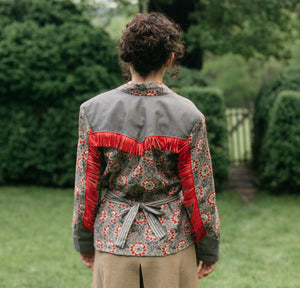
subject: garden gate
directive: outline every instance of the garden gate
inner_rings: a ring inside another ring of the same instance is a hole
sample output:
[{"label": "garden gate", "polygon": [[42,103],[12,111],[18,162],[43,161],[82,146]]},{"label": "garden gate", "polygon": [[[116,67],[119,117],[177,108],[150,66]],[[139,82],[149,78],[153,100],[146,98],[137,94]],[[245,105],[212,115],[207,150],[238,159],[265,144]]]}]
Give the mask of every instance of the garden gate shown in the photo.
[{"label": "garden gate", "polygon": [[231,163],[236,164],[244,164],[250,162],[252,157],[253,123],[252,125],[253,117],[253,110],[246,108],[230,108],[226,110],[228,132],[229,138],[229,151],[230,159]]}]

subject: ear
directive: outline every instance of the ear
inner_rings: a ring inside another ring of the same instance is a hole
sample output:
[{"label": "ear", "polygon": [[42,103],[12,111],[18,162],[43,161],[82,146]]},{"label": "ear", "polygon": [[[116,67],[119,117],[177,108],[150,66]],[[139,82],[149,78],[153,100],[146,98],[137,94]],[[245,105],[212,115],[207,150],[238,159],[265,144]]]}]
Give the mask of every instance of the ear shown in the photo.
[{"label": "ear", "polygon": [[166,62],[165,65],[167,68],[171,66],[173,62],[175,56],[174,52],[171,52],[171,54],[169,58]]}]

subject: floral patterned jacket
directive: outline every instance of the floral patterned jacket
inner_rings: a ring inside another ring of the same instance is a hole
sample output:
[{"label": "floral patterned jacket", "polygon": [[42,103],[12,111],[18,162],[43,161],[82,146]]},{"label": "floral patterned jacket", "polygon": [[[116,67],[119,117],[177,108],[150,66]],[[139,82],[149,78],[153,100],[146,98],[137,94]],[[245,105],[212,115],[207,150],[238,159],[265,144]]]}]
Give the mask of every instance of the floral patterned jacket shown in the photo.
[{"label": "floral patterned jacket", "polygon": [[159,82],[139,83],[130,82],[115,89],[99,95],[83,103],[80,108],[79,123],[79,133],[75,185],[73,221],[72,220],[74,246],[77,251],[84,253],[94,249],[118,255],[137,256],[162,256],[176,253],[195,243],[197,259],[215,263],[219,258],[220,226],[216,202],[211,159],[206,134],[205,118],[190,100],[176,94],[165,85]]}]

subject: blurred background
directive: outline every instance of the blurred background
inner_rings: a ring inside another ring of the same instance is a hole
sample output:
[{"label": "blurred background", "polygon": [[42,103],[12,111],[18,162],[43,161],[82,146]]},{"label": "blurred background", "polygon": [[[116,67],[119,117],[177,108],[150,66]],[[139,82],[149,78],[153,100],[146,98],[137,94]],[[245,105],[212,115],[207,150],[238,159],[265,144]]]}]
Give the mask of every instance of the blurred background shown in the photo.
[{"label": "blurred background", "polygon": [[72,215],[72,190],[76,160],[78,114],[80,104],[91,97],[125,83],[128,79],[122,77],[115,46],[126,24],[138,12],[158,11],[166,14],[181,26],[186,52],[178,79],[173,81],[169,72],[164,82],[178,93],[192,100],[206,117],[223,230],[222,257],[218,269],[212,275],[200,282],[203,287],[300,287],[298,271],[300,267],[299,222],[300,160],[300,4],[298,0],[116,0],[0,0],[0,214],[3,224],[0,240],[0,258],[5,259],[0,270],[0,287],[89,287],[91,275],[80,266],[78,255],[72,250],[70,223]]}]

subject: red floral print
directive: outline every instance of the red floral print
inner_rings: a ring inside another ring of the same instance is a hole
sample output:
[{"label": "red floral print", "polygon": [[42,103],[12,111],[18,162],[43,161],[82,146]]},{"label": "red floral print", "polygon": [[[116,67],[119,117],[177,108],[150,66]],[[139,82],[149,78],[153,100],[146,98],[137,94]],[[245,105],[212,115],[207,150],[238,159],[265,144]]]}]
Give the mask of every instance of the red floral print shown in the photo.
[{"label": "red floral print", "polygon": [[141,91],[137,90],[132,90],[131,93],[132,95],[136,95],[143,96],[143,93]]},{"label": "red floral print", "polygon": [[179,210],[174,210],[173,214],[171,218],[172,222],[175,224],[176,224],[180,223],[182,216],[181,211]]},{"label": "red floral print", "polygon": [[201,178],[205,178],[211,175],[212,173],[212,168],[210,164],[206,163],[202,166],[202,167],[200,171],[200,173],[199,173]]},{"label": "red floral print", "polygon": [[126,187],[128,183],[127,176],[124,174],[122,174],[118,179],[118,184],[121,186]]},{"label": "red floral print", "polygon": [[103,232],[104,237],[108,239],[109,238],[108,233],[109,228],[110,230],[110,225],[106,225],[103,229],[102,234]]},{"label": "red floral print", "polygon": [[146,223],[146,218],[143,212],[141,211],[140,210],[137,214],[135,219],[134,220],[135,223],[138,224],[142,224]]},{"label": "red floral print", "polygon": [[133,177],[137,177],[142,176],[144,171],[143,172],[143,167],[139,164],[137,165],[133,168],[133,172],[132,175]]},{"label": "red floral print", "polygon": [[81,179],[80,182],[80,186],[82,190],[85,190],[86,186],[86,178],[85,177]]},{"label": "red floral print", "polygon": [[206,213],[201,214],[201,216],[203,224],[206,224],[210,222],[211,218],[210,214],[205,212]]},{"label": "red floral print", "polygon": [[96,239],[95,242],[96,251],[97,250],[102,251],[103,249],[103,243],[100,239]]},{"label": "red floral print", "polygon": [[105,220],[107,216],[107,213],[105,209],[103,209],[100,213],[99,220],[97,221],[101,222]]},{"label": "red floral print", "polygon": [[145,92],[144,95],[145,96],[157,96],[157,94],[153,91],[155,90],[149,90]]},{"label": "red floral print", "polygon": [[76,211],[73,212],[72,223],[73,225],[77,223],[78,218],[75,212]]},{"label": "red floral print", "polygon": [[197,199],[199,199],[204,195],[203,190],[204,189],[200,186],[196,186],[198,187],[195,187],[195,191]]},{"label": "red floral print", "polygon": [[74,196],[75,198],[79,198],[80,196],[80,190],[78,185],[76,183],[74,191]]},{"label": "red floral print", "polygon": [[167,243],[163,246],[162,251],[164,256],[165,256],[170,254],[169,247],[169,243]]},{"label": "red floral print", "polygon": [[199,162],[194,159],[191,159],[192,169],[193,172],[197,170],[199,166],[198,163]]},{"label": "red floral print", "polygon": [[166,194],[165,192],[166,196],[172,196],[176,194],[177,192],[177,188],[175,187],[174,186],[171,190],[167,191],[166,190]]},{"label": "red floral print", "polygon": [[142,185],[145,189],[146,191],[151,192],[149,191],[154,191],[157,187],[157,183],[153,180],[149,179],[145,179],[147,180],[143,181]]},{"label": "red floral print", "polygon": [[79,140],[80,145],[81,144],[85,144],[86,142],[86,140],[85,131],[81,129],[79,129],[78,132],[79,138],[78,136]]},{"label": "red floral print", "polygon": [[207,148],[206,151],[206,155],[210,160],[211,156],[210,151],[208,146]]},{"label": "red floral print", "polygon": [[141,256],[145,255],[145,254],[147,250],[145,244],[141,242],[138,242],[136,243],[132,245],[131,244],[130,250],[132,255],[137,256]]},{"label": "red floral print", "polygon": [[116,238],[118,238],[120,229],[121,229],[122,225],[118,225],[116,228],[114,233],[115,233]]},{"label": "red floral print", "polygon": [[107,241],[106,246],[107,244],[107,250],[105,250],[109,253],[114,253],[115,251],[115,245],[113,241]]},{"label": "red floral print", "polygon": [[173,240],[174,240],[175,236],[175,233],[172,229],[168,228],[167,231],[167,237],[169,242]]},{"label": "red floral print", "polygon": [[150,227],[149,226],[146,230],[145,234],[147,239],[151,240],[149,241],[153,241],[157,240],[157,239],[154,234]]},{"label": "red floral print", "polygon": [[160,222],[162,223],[160,224],[165,224],[165,222],[162,215],[158,217]]},{"label": "red floral print", "polygon": [[166,157],[162,154],[157,162],[157,164],[162,164],[166,162]]},{"label": "red floral print", "polygon": [[87,149],[83,150],[83,151],[81,155],[81,158],[84,159],[82,160],[86,162],[88,158],[88,149]]},{"label": "red floral print", "polygon": [[144,161],[153,163],[153,154],[151,150],[147,150],[144,152],[143,159]]},{"label": "red floral print", "polygon": [[207,198],[206,201],[207,202],[209,206],[214,206],[216,203],[216,196],[215,191],[214,191],[210,193]]},{"label": "red floral print", "polygon": [[116,221],[117,221],[118,214],[116,210],[114,209],[112,209],[113,218],[110,219],[111,224],[112,223]]},{"label": "red floral print", "polygon": [[204,139],[202,136],[197,142],[196,145],[196,150],[199,154],[202,150],[204,145],[205,144]]},{"label": "red floral print", "polygon": [[184,233],[187,235],[191,234],[191,227],[189,222],[187,220],[184,224]]},{"label": "red floral print", "polygon": [[217,231],[220,229],[220,220],[218,215],[216,218],[216,220],[214,226],[214,230]]},{"label": "red floral print", "polygon": [[89,134],[93,132],[90,126],[88,126],[87,129],[87,133]]},{"label": "red floral print", "polygon": [[80,169],[78,170],[83,171],[83,167],[86,161],[80,157],[79,157],[77,161],[77,169]]},{"label": "red floral print", "polygon": [[178,252],[186,248],[187,246],[187,244],[185,240],[180,240],[177,245],[176,248]]},{"label": "red floral print", "polygon": [[79,214],[83,215],[84,213],[85,207],[84,203],[80,202],[77,207],[78,209]]}]

